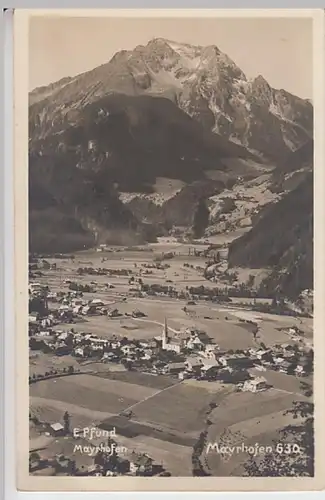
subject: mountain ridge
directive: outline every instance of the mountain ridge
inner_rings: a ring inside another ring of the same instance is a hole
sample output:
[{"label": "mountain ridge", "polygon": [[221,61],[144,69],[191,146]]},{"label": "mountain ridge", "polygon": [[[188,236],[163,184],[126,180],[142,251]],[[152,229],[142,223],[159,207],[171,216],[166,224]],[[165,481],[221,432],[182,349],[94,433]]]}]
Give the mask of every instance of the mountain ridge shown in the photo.
[{"label": "mountain ridge", "polygon": [[154,38],[145,45],[140,45],[131,50],[119,51],[106,63],[85,73],[54,83],[51,88],[36,89],[30,93],[30,104],[41,123],[63,119],[73,123],[73,111],[110,93],[120,93],[128,95],[148,95],[165,96],[198,121],[206,128],[263,155],[276,160],[286,152],[296,149],[312,136],[313,122],[313,108],[309,101],[299,98],[283,90],[274,90],[261,75],[249,80],[240,68],[225,54],[214,45],[205,47],[168,41],[162,38]]}]

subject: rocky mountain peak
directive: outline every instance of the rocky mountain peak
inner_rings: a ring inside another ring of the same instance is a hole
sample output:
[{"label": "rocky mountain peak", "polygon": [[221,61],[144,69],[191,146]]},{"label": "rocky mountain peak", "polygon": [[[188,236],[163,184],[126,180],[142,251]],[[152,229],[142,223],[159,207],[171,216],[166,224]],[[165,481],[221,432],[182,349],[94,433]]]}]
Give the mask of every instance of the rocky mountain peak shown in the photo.
[{"label": "rocky mountain peak", "polygon": [[[93,70],[73,78],[63,79],[45,88],[37,89],[30,94],[31,116],[30,130],[32,135],[41,134],[44,138],[52,129],[54,124],[59,130],[61,125],[76,115],[75,111],[112,93],[118,93],[132,96],[147,95],[165,97],[176,103],[181,109],[194,118],[206,128],[267,157],[276,160],[291,151],[296,149],[311,138],[313,127],[313,111],[312,104],[283,90],[274,90],[261,74],[250,82],[244,73],[227,54],[223,53],[216,45],[203,46],[173,41],[163,38],[153,38],[145,45],[140,45],[131,50],[123,50],[114,55],[109,62]],[[273,139],[269,140],[270,135],[277,140],[275,148]]]}]

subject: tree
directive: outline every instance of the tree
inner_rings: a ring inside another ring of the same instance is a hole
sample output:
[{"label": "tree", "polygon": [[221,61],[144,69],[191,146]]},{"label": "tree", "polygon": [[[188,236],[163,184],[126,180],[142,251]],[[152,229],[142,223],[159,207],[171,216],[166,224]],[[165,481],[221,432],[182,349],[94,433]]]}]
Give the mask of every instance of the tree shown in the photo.
[{"label": "tree", "polygon": [[36,452],[31,452],[29,456],[30,460],[40,460],[40,455]]},{"label": "tree", "polygon": [[70,430],[70,416],[68,412],[66,411],[64,414],[63,418],[64,422],[64,429],[66,434],[68,434]]},{"label": "tree", "polygon": [[300,419],[299,424],[286,426],[280,433],[280,440],[273,443],[272,452],[265,455],[259,460],[250,458],[244,466],[246,476],[275,477],[314,477],[314,407],[313,403],[302,401],[294,402],[294,407],[283,414],[292,414],[294,419]]},{"label": "tree", "polygon": [[210,213],[203,198],[201,198],[198,202],[196,206],[194,211],[193,224],[193,234],[194,238],[198,238],[202,237],[207,226],[208,225]]}]

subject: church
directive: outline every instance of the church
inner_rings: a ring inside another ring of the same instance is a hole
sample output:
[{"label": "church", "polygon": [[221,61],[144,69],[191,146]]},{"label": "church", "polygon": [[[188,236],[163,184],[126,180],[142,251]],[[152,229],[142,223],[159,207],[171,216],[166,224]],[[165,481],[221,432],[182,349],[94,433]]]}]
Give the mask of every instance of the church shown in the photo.
[{"label": "church", "polygon": [[180,353],[185,344],[184,340],[183,340],[179,338],[170,338],[166,319],[165,317],[164,330],[163,328],[162,339],[162,349],[164,350],[173,351],[177,353]]}]

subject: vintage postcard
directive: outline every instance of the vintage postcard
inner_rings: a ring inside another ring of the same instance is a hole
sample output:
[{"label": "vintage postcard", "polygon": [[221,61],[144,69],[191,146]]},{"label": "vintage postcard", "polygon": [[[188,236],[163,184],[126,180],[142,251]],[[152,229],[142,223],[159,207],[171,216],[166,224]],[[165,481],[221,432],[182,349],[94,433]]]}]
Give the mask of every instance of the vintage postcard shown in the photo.
[{"label": "vintage postcard", "polygon": [[167,490],[225,491],[230,490],[315,490],[324,487],[324,370],[323,257],[324,183],[324,15],[322,10],[91,10],[15,11],[15,220],[17,387],[17,472],[19,489],[72,491]]}]

